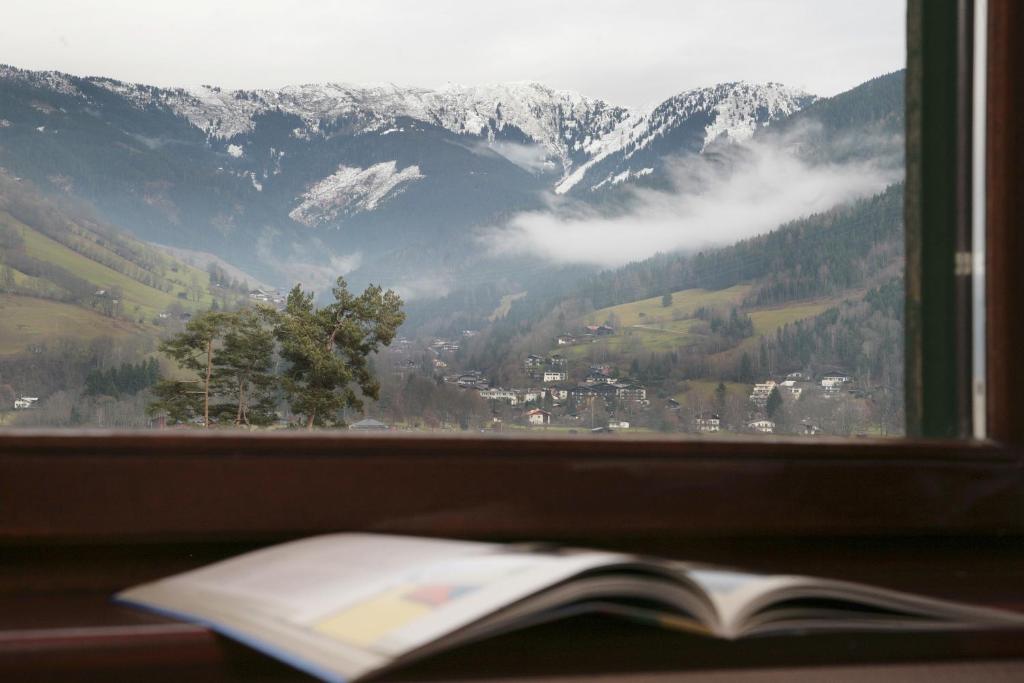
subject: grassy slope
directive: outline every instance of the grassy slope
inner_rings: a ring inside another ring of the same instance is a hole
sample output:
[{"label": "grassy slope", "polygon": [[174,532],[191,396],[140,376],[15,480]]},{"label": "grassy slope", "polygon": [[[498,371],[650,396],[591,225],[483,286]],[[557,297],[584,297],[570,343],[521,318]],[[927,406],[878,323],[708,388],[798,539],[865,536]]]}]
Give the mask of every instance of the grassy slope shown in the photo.
[{"label": "grassy slope", "polygon": [[587,324],[603,323],[613,312],[620,320],[622,325],[627,326],[656,323],[658,319],[665,321],[672,321],[674,315],[683,316],[691,316],[695,310],[701,307],[725,308],[738,305],[750,290],[750,285],[737,285],[727,289],[712,291],[697,289],[684,290],[673,293],[671,306],[662,308],[660,296],[601,309],[586,317]]},{"label": "grassy slope", "polygon": [[[750,285],[737,285],[726,289],[714,291],[695,289],[673,292],[671,307],[662,307],[660,296],[601,309],[576,322],[575,326],[602,323],[614,315],[620,322],[620,330],[613,336],[602,338],[593,343],[558,347],[552,349],[572,359],[581,359],[596,351],[606,351],[630,356],[634,351],[651,352],[668,352],[698,343],[703,337],[691,330],[701,321],[691,317],[680,320],[673,319],[692,315],[695,310],[703,306],[724,310],[740,304],[750,289]],[[756,349],[762,336],[772,334],[783,325],[816,316],[845,300],[855,299],[863,295],[862,290],[837,296],[790,303],[780,306],[745,309],[753,321],[755,334],[738,345],[737,349],[745,350]],[[718,382],[711,384],[709,391],[713,391]]]},{"label": "grassy slope", "polygon": [[[699,396],[709,408],[714,402],[715,394],[719,381],[707,379],[694,379],[685,381],[681,386],[683,390],[674,396],[676,400],[682,402],[693,396]],[[735,382],[723,382],[729,394],[734,395],[749,395],[753,385]]]},{"label": "grassy slope", "polygon": [[[177,270],[168,269],[166,280],[174,286],[170,292],[165,292],[139,282],[63,245],[19,221],[4,211],[0,211],[0,221],[16,229],[22,236],[27,255],[57,265],[88,281],[98,289],[122,288],[124,295],[121,315],[150,320],[173,303],[178,302],[187,310],[208,309],[212,300],[207,290],[209,274],[165,256],[165,260]],[[59,337],[69,337],[88,340],[100,337],[119,339],[137,335],[157,336],[160,331],[156,326],[107,317],[88,307],[20,294],[0,294],[0,354],[9,355],[24,353],[27,346],[52,340]],[[29,276],[12,269],[16,284],[44,293],[61,293],[60,287],[47,280]],[[183,292],[194,278],[203,291],[199,302],[187,301],[178,298],[178,292]],[[130,265],[128,261],[96,243],[90,243],[90,249],[103,249],[114,262]],[[143,250],[152,248],[122,234],[119,238]]]},{"label": "grassy slope", "polygon": [[21,287],[27,288],[44,295],[58,295],[63,294],[63,290],[53,283],[37,277],[29,276],[19,271],[12,268],[11,272],[13,276],[15,284]]},{"label": "grassy slope", "polygon": [[72,337],[89,340],[99,337],[123,338],[143,334],[156,335],[156,328],[110,318],[90,310],[66,303],[9,294],[0,294],[0,355],[23,353],[29,344],[46,343],[58,337]]},{"label": "grassy slope", "polygon": [[558,347],[558,352],[570,358],[584,357],[591,349],[606,349],[610,351],[628,351],[629,347],[639,341],[647,351],[668,351],[695,343],[698,338],[690,334],[690,328],[698,322],[692,318],[677,320],[672,319],[690,316],[700,307],[725,308],[738,305],[750,289],[748,285],[738,285],[724,290],[711,291],[699,289],[682,290],[674,293],[671,307],[662,307],[660,296],[599,309],[577,322],[575,326],[603,323],[613,315],[619,319],[621,328],[618,334],[601,339],[593,344],[582,344]]},{"label": "grassy slope", "polygon": [[839,304],[844,301],[850,301],[862,298],[864,293],[861,289],[838,296],[816,299],[809,301],[794,302],[784,306],[768,307],[750,310],[749,314],[754,323],[755,335],[744,340],[737,348],[741,350],[749,351],[757,350],[761,336],[774,333],[779,327],[801,320],[814,317]]},{"label": "grassy slope", "polygon": [[[99,289],[108,289],[115,286],[121,287],[124,293],[123,312],[132,314],[135,306],[139,306],[140,313],[149,319],[177,300],[187,307],[198,306],[204,308],[210,306],[211,300],[205,290],[209,280],[208,274],[179,263],[179,273],[173,273],[176,286],[172,292],[164,292],[148,286],[74,251],[14,219],[8,214],[0,212],[0,220],[19,229],[23,236],[27,253],[34,258],[60,266],[95,285]],[[177,292],[184,291],[184,285],[194,275],[204,290],[200,303],[184,302],[177,298]],[[119,261],[124,260],[114,255]]]},{"label": "grassy slope", "polygon": [[521,298],[526,295],[526,291],[513,294],[507,294],[502,297],[499,304],[489,317],[488,315],[488,320],[493,321],[505,317],[511,308],[513,302]]}]

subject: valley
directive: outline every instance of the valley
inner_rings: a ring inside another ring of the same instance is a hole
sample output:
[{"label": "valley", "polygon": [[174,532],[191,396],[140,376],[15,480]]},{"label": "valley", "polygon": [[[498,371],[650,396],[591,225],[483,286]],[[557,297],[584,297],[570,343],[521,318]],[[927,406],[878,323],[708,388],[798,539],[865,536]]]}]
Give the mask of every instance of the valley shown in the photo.
[{"label": "valley", "polygon": [[[215,88],[164,88],[0,66],[0,412],[5,426],[69,425],[210,427],[188,411],[152,416],[154,381],[196,382],[160,348],[216,313],[265,315],[285,309],[286,291],[297,284],[322,306],[339,275],[357,292],[372,283],[398,291],[406,321],[389,347],[369,356],[380,398],[354,401],[328,421],[366,429],[721,435],[899,434],[902,428],[902,72],[885,75],[833,97],[821,98],[778,84],[724,83],[683,92],[641,111],[533,83],[431,89],[328,84],[245,91]],[[275,393],[258,428],[299,428],[299,419]],[[159,377],[117,383],[153,360]],[[272,373],[278,385],[293,366],[275,354]],[[853,150],[843,141],[859,136],[867,142]]]}]

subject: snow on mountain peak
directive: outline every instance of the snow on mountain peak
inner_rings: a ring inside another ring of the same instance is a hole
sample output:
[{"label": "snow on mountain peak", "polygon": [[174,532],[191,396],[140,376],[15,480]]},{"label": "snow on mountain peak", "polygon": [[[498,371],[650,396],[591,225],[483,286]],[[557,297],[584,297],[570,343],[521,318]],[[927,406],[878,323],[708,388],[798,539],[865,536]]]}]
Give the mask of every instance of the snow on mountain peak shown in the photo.
[{"label": "snow on mountain peak", "polygon": [[166,89],[101,78],[80,79],[56,72],[33,72],[0,65],[0,78],[27,81],[67,94],[82,96],[82,82],[114,92],[138,108],[159,106],[187,119],[212,139],[230,143],[229,154],[241,149],[233,138],[251,132],[259,115],[277,110],[298,117],[304,124],[293,132],[294,137],[308,139],[321,133],[322,126],[349,117],[355,124],[355,134],[392,131],[400,117],[416,120],[462,135],[480,136],[492,143],[498,139],[536,145],[562,172],[555,192],[564,193],[581,181],[589,169],[611,155],[621,154],[625,161],[696,114],[707,117],[702,148],[719,139],[737,141],[749,138],[757,128],[799,110],[816,98],[776,83],[756,84],[737,82],[690,90],[673,96],[650,111],[636,111],[570,91],[556,90],[537,82],[517,82],[475,86],[450,84],[434,89],[383,84],[367,86],[333,83],[292,85],[276,89],[227,90],[214,86]]},{"label": "snow on mountain peak", "polygon": [[392,85],[360,86],[336,83],[292,85],[277,89],[227,90],[212,86],[163,90],[105,79],[91,79],[94,84],[116,92],[139,107],[162,103],[213,138],[225,140],[253,131],[255,116],[275,109],[299,117],[307,129],[296,134],[302,137],[318,133],[323,123],[354,115],[363,121],[362,133],[388,129],[398,117],[407,117],[444,128],[456,134],[479,136],[492,140],[510,128],[516,128],[560,162],[565,173],[589,153],[595,141],[636,115],[627,109],[569,91],[557,91],[535,81],[476,86],[446,85],[436,90]]},{"label": "snow on mountain peak", "polygon": [[701,152],[714,140],[742,141],[750,138],[758,128],[796,112],[817,98],[802,91],[776,83],[754,84],[740,81],[690,90],[669,98],[648,113],[628,121],[603,139],[588,161],[566,175],[554,190],[560,194],[567,192],[580,182],[590,169],[609,156],[620,153],[626,161],[695,115],[706,115]]},{"label": "snow on mountain peak", "polygon": [[22,69],[4,64],[0,64],[0,81],[5,80],[18,81],[40,87],[45,87],[61,94],[77,97],[81,97],[82,93],[75,86],[72,81],[72,77],[65,73],[54,71],[35,71]]},{"label": "snow on mountain peak", "polygon": [[772,121],[791,115],[816,99],[802,90],[788,87],[778,83],[754,84],[742,82],[721,84],[713,88],[684,94],[687,98],[686,105],[700,107],[701,96],[710,96],[715,102],[712,110],[715,114],[714,118],[705,128],[704,147],[724,135],[732,141],[742,141],[750,138],[758,128],[766,126]]}]

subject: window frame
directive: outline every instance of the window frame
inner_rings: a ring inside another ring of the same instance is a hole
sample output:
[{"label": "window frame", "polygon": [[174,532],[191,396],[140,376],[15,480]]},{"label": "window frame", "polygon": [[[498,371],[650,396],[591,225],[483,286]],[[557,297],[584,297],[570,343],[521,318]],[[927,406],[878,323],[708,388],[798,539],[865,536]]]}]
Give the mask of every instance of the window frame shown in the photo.
[{"label": "window frame", "polygon": [[[216,540],[263,541],[329,531],[368,530],[465,537],[617,540],[727,536],[880,536],[914,534],[1024,535],[1024,404],[1014,400],[1014,389],[1024,385],[1024,305],[1024,274],[1015,264],[1024,254],[1024,239],[1014,227],[1024,224],[1019,159],[1024,158],[1024,138],[1012,121],[1024,108],[1017,83],[1024,81],[1022,10],[1013,0],[988,0],[987,206],[986,279],[988,440],[953,438],[963,433],[964,362],[971,366],[953,310],[963,284],[953,274],[952,257],[963,245],[965,218],[963,183],[970,164],[960,157],[971,124],[961,105],[971,86],[964,50],[971,2],[908,0],[910,49],[920,51],[927,74],[912,53],[908,64],[908,154],[908,248],[908,271],[923,276],[908,285],[908,346],[922,351],[907,358],[909,439],[768,439],[764,441],[523,438],[352,436],[327,433],[294,435],[67,432],[10,432],[0,435],[0,545]],[[944,225],[940,243],[914,242],[912,225],[923,218]],[[956,35],[957,59],[940,41]],[[913,44],[914,26],[921,28],[922,45]],[[960,99],[947,94],[952,76]],[[944,203],[928,206],[929,197],[942,197]],[[915,158],[925,171],[914,175]]]}]

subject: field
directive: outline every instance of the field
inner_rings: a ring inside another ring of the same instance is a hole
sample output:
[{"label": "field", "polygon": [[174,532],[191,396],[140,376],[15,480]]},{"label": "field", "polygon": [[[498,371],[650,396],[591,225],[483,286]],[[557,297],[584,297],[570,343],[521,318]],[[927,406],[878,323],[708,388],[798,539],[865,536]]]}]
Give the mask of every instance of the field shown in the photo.
[{"label": "field", "polygon": [[597,324],[605,322],[612,314],[618,318],[622,326],[651,325],[661,322],[669,323],[675,318],[690,317],[700,307],[724,309],[739,305],[750,290],[750,285],[737,285],[727,289],[711,291],[700,289],[681,290],[672,294],[672,304],[668,307],[662,307],[662,296],[649,298],[598,310],[586,317],[586,324]]},{"label": "field", "polygon": [[[160,330],[147,322],[176,302],[186,310],[206,308],[213,302],[208,292],[209,274],[176,261],[168,256],[160,256],[166,265],[165,283],[171,284],[171,291],[166,292],[142,283],[94,259],[107,259],[114,264],[121,264],[126,270],[135,271],[137,267],[111,250],[108,238],[98,237],[82,229],[76,236],[96,257],[92,258],[76,251],[19,221],[6,212],[0,212],[0,223],[20,236],[27,256],[57,266],[86,281],[97,290],[119,288],[123,292],[119,318],[109,317],[85,304],[61,302],[48,297],[60,298],[67,293],[57,284],[45,277],[32,277],[11,267],[14,284],[23,290],[19,294],[8,293],[0,294],[0,355],[23,354],[30,345],[43,344],[60,337],[88,340],[105,337],[117,340],[138,336],[156,337]],[[199,301],[186,301],[177,296],[194,282],[193,291],[203,290]],[[118,236],[121,242],[145,253],[150,248],[126,236]]]},{"label": "field", "polygon": [[[571,359],[578,359],[593,355],[610,354],[632,355],[636,353],[667,352],[698,344],[705,337],[693,330],[701,321],[690,316],[700,307],[714,308],[723,311],[740,305],[750,288],[748,285],[738,285],[727,289],[715,291],[692,289],[673,293],[671,306],[663,308],[660,296],[601,309],[578,321],[577,326],[603,323],[610,319],[619,321],[616,334],[598,339],[594,342],[557,347],[557,352]],[[740,348],[755,348],[761,336],[774,333],[781,326],[818,315],[842,301],[856,295],[835,297],[796,302],[783,306],[746,309],[752,320],[755,334],[741,343]]]},{"label": "field", "polygon": [[45,343],[59,337],[71,337],[88,340],[100,337],[122,338],[146,334],[155,334],[155,328],[113,319],[92,311],[70,304],[3,293],[0,297],[0,355],[23,353],[28,345]]},{"label": "field", "polygon": [[[713,403],[715,396],[715,391],[719,383],[718,381],[706,379],[695,379],[684,382],[680,387],[681,391],[672,398],[682,403],[694,396],[698,396],[709,405]],[[753,385],[735,382],[723,382],[729,395],[748,395]]]},{"label": "field", "polygon": [[795,302],[786,306],[756,309],[748,312],[754,324],[755,335],[743,341],[737,348],[749,351],[758,347],[760,337],[767,334],[773,334],[779,327],[801,320],[814,317],[823,313],[830,308],[837,306],[843,301],[848,301],[860,298],[863,292],[850,292],[843,296],[818,299],[809,301]]}]

